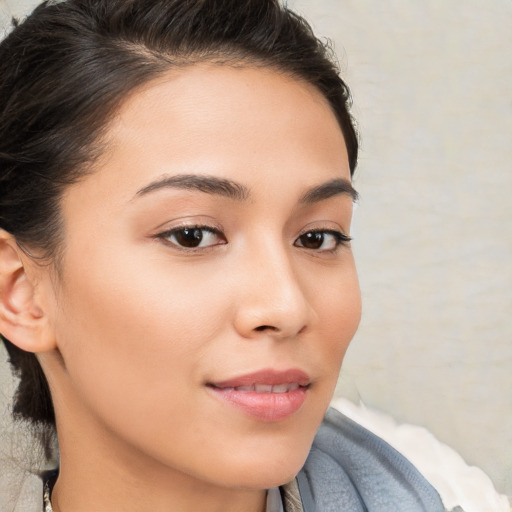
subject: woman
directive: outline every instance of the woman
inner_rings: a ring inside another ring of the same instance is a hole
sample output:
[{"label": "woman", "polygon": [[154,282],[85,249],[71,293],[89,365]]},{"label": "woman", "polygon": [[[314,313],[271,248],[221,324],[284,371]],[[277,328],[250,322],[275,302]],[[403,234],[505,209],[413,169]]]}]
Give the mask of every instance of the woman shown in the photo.
[{"label": "woman", "polygon": [[348,109],[349,93],[325,49],[305,22],[272,0],[70,0],[42,5],[0,44],[0,74],[0,330],[21,380],[14,413],[44,428],[43,442],[56,426],[60,452],[58,477],[45,475],[45,511],[271,511],[444,510],[438,494],[406,459],[373,435],[334,411],[326,412],[346,350],[360,319],[360,296],[349,236],[353,201],[358,197],[350,182],[357,162],[357,139]]}]

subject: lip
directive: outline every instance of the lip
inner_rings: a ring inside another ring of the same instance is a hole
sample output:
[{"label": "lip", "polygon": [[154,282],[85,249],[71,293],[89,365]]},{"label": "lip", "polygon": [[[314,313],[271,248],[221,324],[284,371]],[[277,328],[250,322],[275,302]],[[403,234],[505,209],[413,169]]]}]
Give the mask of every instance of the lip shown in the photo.
[{"label": "lip", "polygon": [[[265,369],[259,371],[222,381],[207,384],[207,389],[220,399],[250,416],[263,422],[274,422],[281,421],[291,416],[301,408],[306,398],[311,381],[309,376],[303,371],[298,369],[290,369],[282,371],[271,369]],[[256,390],[242,390],[236,388],[249,388],[257,386],[263,387],[264,391]],[[267,389],[270,386],[278,386],[277,391]]]},{"label": "lip", "polygon": [[263,385],[277,385],[295,383],[299,384],[299,386],[308,386],[311,380],[307,373],[298,369],[289,369],[281,371],[273,369],[264,369],[252,373],[236,377],[223,381],[209,383],[213,386],[220,388],[232,388],[244,386]]}]

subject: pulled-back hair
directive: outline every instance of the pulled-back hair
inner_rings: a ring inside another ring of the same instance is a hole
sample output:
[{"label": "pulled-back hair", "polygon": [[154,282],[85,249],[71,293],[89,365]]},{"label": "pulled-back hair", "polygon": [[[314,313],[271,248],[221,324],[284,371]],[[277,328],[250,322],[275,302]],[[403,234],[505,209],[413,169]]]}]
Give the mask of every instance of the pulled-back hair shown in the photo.
[{"label": "pulled-back hair", "polygon": [[[66,0],[44,2],[22,23],[16,26],[0,45],[0,228],[12,234],[23,249],[52,262],[58,261],[63,234],[59,205],[63,190],[86,174],[89,166],[102,152],[102,134],[123,100],[137,88],[169,70],[202,62],[269,67],[312,84],[324,95],[336,116],[345,139],[351,173],[356,169],[358,142],[349,110],[350,98],[348,88],[340,77],[329,47],[316,38],[307,22],[275,0]],[[53,425],[55,418],[47,382],[35,355],[20,350],[4,339],[13,366],[21,378],[14,406],[14,415],[38,423]]]}]

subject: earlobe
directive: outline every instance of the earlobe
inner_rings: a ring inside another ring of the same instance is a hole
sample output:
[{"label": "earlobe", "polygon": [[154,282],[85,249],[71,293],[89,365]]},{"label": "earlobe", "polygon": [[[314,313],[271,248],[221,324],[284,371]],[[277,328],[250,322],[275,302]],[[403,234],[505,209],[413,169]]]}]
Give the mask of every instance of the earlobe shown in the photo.
[{"label": "earlobe", "polygon": [[13,236],[3,230],[0,230],[0,333],[12,343],[23,350],[31,352],[42,352],[54,348],[54,341],[49,328],[47,316],[36,300],[36,286],[33,278],[28,271],[21,255],[21,252]]}]

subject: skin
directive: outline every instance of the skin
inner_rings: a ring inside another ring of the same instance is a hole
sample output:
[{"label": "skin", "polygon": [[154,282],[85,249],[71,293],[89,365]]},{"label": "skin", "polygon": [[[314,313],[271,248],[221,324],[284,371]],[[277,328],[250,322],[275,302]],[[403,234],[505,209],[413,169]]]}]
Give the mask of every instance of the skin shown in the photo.
[{"label": "skin", "polygon": [[[201,64],[170,73],[143,87],[127,99],[107,130],[107,150],[88,177],[67,189],[61,203],[65,229],[63,259],[58,277],[47,267],[36,267],[21,254],[33,292],[32,308],[45,322],[46,347],[37,351],[54,397],[61,454],[61,473],[51,500],[56,512],[107,511],[264,511],[265,489],[290,481],[301,468],[333,392],[343,358],[360,320],[360,294],[350,243],[337,244],[330,230],[349,235],[353,198],[343,191],[308,203],[303,200],[307,191],[336,179],[350,181],[347,154],[341,130],[326,100],[310,85],[271,70]],[[309,374],[311,382],[301,409],[283,420],[270,422],[258,420],[215,396],[205,384],[268,368],[283,370],[296,367]],[[227,179],[244,186],[245,198],[233,198],[192,188],[149,186],[163,178],[186,174]],[[185,251],[167,231],[185,226],[207,226],[216,232],[203,231],[203,246]],[[323,231],[325,239],[318,248],[303,247],[304,232]]]}]

